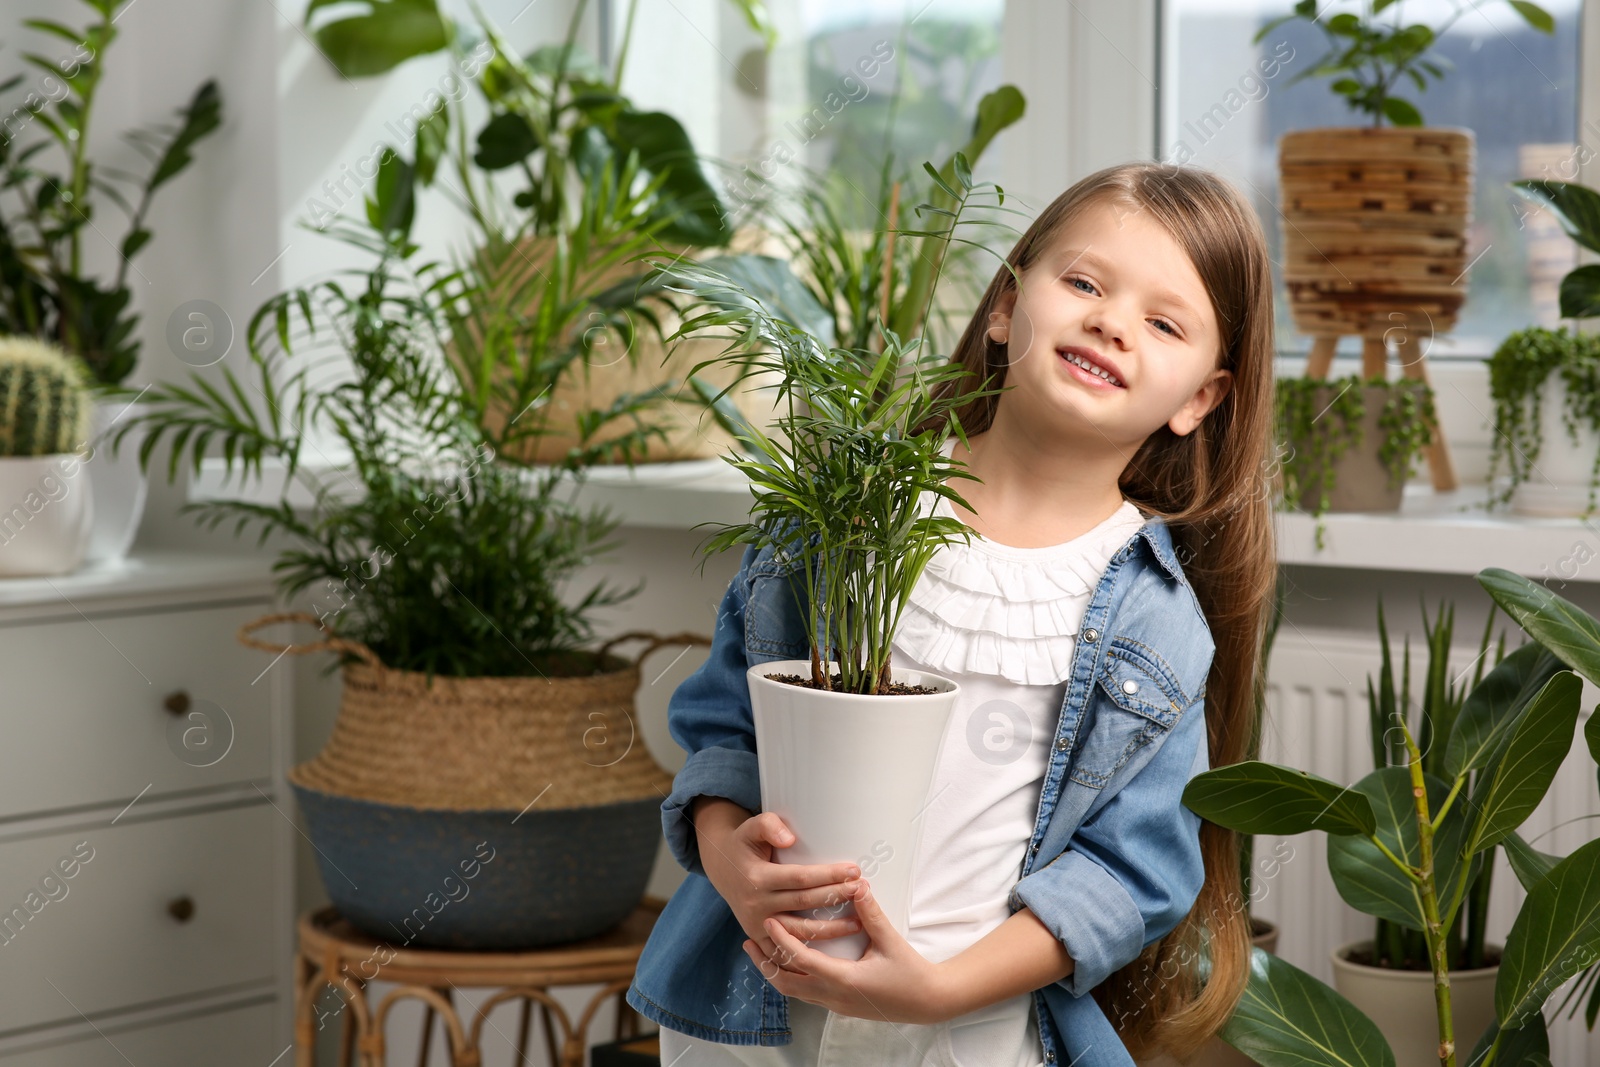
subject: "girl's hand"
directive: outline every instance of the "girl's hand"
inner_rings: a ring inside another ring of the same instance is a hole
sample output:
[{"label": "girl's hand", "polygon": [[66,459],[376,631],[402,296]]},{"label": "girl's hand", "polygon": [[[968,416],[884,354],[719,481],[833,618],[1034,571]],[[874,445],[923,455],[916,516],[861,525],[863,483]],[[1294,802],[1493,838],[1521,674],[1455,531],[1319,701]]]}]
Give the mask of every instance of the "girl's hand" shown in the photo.
[{"label": "girl's hand", "polygon": [[[779,952],[763,923],[771,920],[794,940],[816,940],[852,935],[860,930],[856,921],[848,916],[845,890],[859,870],[854,863],[808,865],[776,863],[772,858],[774,848],[793,846],[796,838],[777,813],[765,812],[750,817],[744,808],[720,798],[701,798],[712,810],[695,817],[701,862],[710,881],[729,906],[743,930],[772,956]],[[785,913],[812,908],[828,908],[841,918],[812,919]]]},{"label": "girl's hand", "polygon": [[923,1024],[935,1023],[953,1017],[945,969],[925,958],[895,929],[863,881],[850,898],[869,938],[869,948],[859,961],[840,960],[806,946],[781,924],[771,923],[768,932],[780,951],[775,955],[764,954],[753,940],[744,942],[743,949],[760,966],[762,975],[782,993],[821,1006],[842,1015],[884,1021]]}]

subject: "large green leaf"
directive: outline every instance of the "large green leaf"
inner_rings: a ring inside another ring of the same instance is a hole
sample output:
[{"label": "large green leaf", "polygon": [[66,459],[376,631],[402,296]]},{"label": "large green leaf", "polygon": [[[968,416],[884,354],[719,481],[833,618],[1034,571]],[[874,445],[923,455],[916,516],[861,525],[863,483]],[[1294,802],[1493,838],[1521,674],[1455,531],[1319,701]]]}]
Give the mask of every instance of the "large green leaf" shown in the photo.
[{"label": "large green leaf", "polygon": [[491,118],[477,134],[477,150],[473,158],[476,165],[488,172],[518,165],[540,147],[537,135],[524,116],[515,112],[503,112]]},{"label": "large green leaf", "polygon": [[970,138],[960,152],[969,162],[975,162],[998,133],[1019,121],[1024,116],[1026,104],[1024,96],[1014,85],[1005,84],[988,93],[979,101]]},{"label": "large green leaf", "polygon": [[1457,716],[1447,748],[1444,769],[1451,780],[1467,771],[1484,767],[1492,760],[1523,709],[1555,674],[1563,668],[1563,662],[1540,643],[1529,642],[1504,657],[1467,695]]},{"label": "large green leaf", "polygon": [[1496,1013],[1502,1027],[1514,1027],[1541,1008],[1554,990],[1600,957],[1600,839],[1586,843],[1554,866],[1546,877],[1531,888],[1508,934],[1496,984]]},{"label": "large green leaf", "polygon": [[1532,179],[1514,181],[1508,184],[1518,195],[1549,210],[1567,234],[1581,245],[1595,251],[1600,251],[1600,193],[1581,184],[1567,182]]},{"label": "large green leaf", "polygon": [[1562,318],[1587,318],[1600,315],[1600,264],[1590,264],[1575,268],[1562,277],[1559,288],[1559,312]]},{"label": "large green leaf", "polygon": [[[1426,925],[1420,889],[1368,838],[1355,836],[1329,836],[1328,862],[1335,885],[1342,898],[1358,911],[1421,931]],[[1377,822],[1376,837],[1396,856],[1413,867],[1421,866],[1421,853],[1410,768],[1397,766],[1374,771],[1353,786],[1369,797]],[[1441,915],[1449,910],[1460,875],[1468,820],[1460,804],[1453,804],[1433,840],[1433,861]],[[1449,786],[1438,778],[1425,775],[1430,811],[1436,814],[1449,792]]]},{"label": "large green leaf", "polygon": [[1501,842],[1513,872],[1525,890],[1530,889],[1547,875],[1563,857],[1534,850],[1517,832],[1512,832]]},{"label": "large green leaf", "polygon": [[1395,1056],[1376,1025],[1335,990],[1262,948],[1253,947],[1250,981],[1235,1011],[1218,1036],[1264,1067],[1395,1067]]},{"label": "large green leaf", "polygon": [[166,145],[155,168],[146,182],[146,193],[151,192],[182,171],[192,162],[191,150],[196,143],[215,130],[221,124],[221,95],[215,79],[207,81],[199,87],[188,105],[181,113],[183,121]]},{"label": "large green leaf", "polygon": [[1503,568],[1491,567],[1478,572],[1477,579],[1495,600],[1535,639],[1547,647],[1565,663],[1595,684],[1600,685],[1600,622],[1581,608],[1540,584]]},{"label": "large green leaf", "polygon": [[625,159],[631,150],[638,152],[640,166],[651,175],[666,174],[652,210],[652,217],[670,220],[660,232],[661,242],[686,244],[698,247],[713,247],[727,244],[733,232],[725,205],[704,172],[686,131],[672,116],[663,112],[642,112],[626,109],[619,112],[608,135],[619,161]]},{"label": "large green leaf", "polygon": [[1492,1067],[1533,1067],[1538,1061],[1535,1057],[1548,1057],[1550,1051],[1548,1034],[1542,1014],[1533,1014],[1521,1028],[1504,1031],[1504,1037],[1497,1021],[1493,1019],[1465,1060],[1458,1060],[1462,1067],[1482,1067],[1490,1047],[1499,1041]]},{"label": "large green leaf", "polygon": [[443,49],[449,41],[450,29],[433,0],[312,0],[305,15],[308,29],[316,10],[329,6],[366,7],[366,12],[333,21],[312,31],[312,36],[327,59],[346,78],[364,77],[384,73],[407,59]]},{"label": "large green leaf", "polygon": [[375,196],[366,199],[367,216],[372,226],[388,240],[403,242],[409,235],[415,211],[414,172],[412,165],[392,150],[380,160],[375,187]]},{"label": "large green leaf", "polygon": [[1301,770],[1258,761],[1246,761],[1203,772],[1188,781],[1181,802],[1203,818],[1243,833],[1288,835],[1316,829],[1335,834],[1372,834],[1377,827],[1370,800],[1362,793]]},{"label": "large green leaf", "polygon": [[1507,736],[1503,749],[1479,778],[1470,796],[1474,819],[1469,847],[1475,852],[1497,843],[1520,825],[1542,800],[1571,747],[1578,715],[1581,680],[1572,671],[1562,671],[1551,678],[1516,720]]}]

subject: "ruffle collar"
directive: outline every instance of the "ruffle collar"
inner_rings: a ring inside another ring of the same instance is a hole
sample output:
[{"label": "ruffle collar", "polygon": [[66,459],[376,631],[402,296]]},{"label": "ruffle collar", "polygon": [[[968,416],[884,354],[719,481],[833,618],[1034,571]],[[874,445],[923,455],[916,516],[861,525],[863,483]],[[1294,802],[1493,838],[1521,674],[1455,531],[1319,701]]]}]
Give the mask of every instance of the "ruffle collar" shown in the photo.
[{"label": "ruffle collar", "polygon": [[[903,654],[936,672],[993,674],[1018,684],[1056,684],[1069,678],[1074,641],[1090,597],[1111,558],[1148,520],[1132,502],[1125,500],[1110,517],[1070,542],[1042,548],[1016,548],[999,544],[974,534],[970,543],[957,542],[943,546],[933,555],[914,589],[896,632],[895,645]],[[948,501],[937,497],[933,514],[952,517]]]}]

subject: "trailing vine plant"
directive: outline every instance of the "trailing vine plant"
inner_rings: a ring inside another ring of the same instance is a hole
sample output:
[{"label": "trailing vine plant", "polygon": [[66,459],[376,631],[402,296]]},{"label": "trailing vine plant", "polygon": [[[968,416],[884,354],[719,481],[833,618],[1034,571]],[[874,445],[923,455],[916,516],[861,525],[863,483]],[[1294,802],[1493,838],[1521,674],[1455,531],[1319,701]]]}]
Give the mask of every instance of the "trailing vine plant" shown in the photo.
[{"label": "trailing vine plant", "polygon": [[[1285,502],[1290,507],[1300,502],[1308,492],[1315,492],[1315,545],[1319,551],[1324,547],[1325,529],[1321,516],[1328,510],[1338,461],[1348,450],[1364,443],[1365,387],[1383,387],[1387,394],[1378,422],[1383,437],[1377,454],[1388,472],[1390,488],[1404,482],[1416,457],[1433,441],[1436,415],[1431,387],[1414,380],[1391,382],[1385,378],[1354,375],[1340,379],[1285,378],[1277,380],[1275,397],[1278,437],[1284,446],[1281,467]],[[1336,390],[1330,402],[1327,392]]]},{"label": "trailing vine plant", "polygon": [[[1535,326],[1509,334],[1488,361],[1490,392],[1494,403],[1496,432],[1492,442],[1488,480],[1492,487],[1503,462],[1510,476],[1505,490],[1489,492],[1488,507],[1507,503],[1518,485],[1534,476],[1543,440],[1542,389],[1554,373],[1565,388],[1561,416],[1571,443],[1578,446],[1580,426],[1600,434],[1600,335],[1569,332],[1564,325],[1555,330]],[[1592,462],[1585,518],[1594,512],[1600,487],[1600,448]]]}]

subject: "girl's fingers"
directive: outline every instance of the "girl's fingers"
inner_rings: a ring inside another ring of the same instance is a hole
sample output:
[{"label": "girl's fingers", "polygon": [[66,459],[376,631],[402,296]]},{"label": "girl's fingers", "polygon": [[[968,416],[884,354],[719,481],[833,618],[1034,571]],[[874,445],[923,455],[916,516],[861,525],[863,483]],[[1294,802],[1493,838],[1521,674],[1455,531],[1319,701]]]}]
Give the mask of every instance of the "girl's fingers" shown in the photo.
[{"label": "girl's fingers", "polygon": [[809,973],[812,969],[814,959],[829,959],[825,955],[808,947],[795,937],[775,918],[768,918],[765,923],[765,927],[777,946],[777,953],[770,958],[782,969],[798,973]]},{"label": "girl's fingers", "polygon": [[778,914],[773,916],[793,937],[803,942],[809,942],[846,936],[860,931],[860,924],[853,919],[848,918],[832,919],[814,919],[785,914]]},{"label": "girl's fingers", "polygon": [[794,912],[814,909],[824,913],[814,917],[821,919],[850,918],[852,895],[856,887],[862,885],[860,879],[846,882],[786,892],[778,894],[779,906],[776,911]]}]

